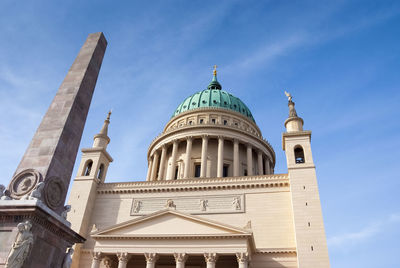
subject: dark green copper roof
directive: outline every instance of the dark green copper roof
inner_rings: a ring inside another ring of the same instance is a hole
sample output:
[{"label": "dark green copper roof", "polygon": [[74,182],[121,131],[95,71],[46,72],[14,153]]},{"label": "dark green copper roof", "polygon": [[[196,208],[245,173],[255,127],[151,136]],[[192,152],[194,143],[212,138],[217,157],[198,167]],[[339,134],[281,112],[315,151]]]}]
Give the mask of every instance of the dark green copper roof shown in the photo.
[{"label": "dark green copper roof", "polygon": [[199,108],[206,108],[211,107],[222,108],[234,111],[239,113],[249,118],[254,122],[255,121],[248,107],[238,98],[223,90],[216,77],[215,71],[213,78],[207,89],[198,92],[186,98],[176,109],[172,117],[179,115],[181,113]]}]

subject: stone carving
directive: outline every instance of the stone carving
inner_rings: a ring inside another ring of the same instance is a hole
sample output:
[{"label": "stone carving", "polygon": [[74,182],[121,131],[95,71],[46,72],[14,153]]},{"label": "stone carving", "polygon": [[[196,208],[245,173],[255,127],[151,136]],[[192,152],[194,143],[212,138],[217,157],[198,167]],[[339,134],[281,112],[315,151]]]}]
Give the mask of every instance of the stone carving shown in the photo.
[{"label": "stone carving", "polygon": [[0,184],[0,200],[12,200],[12,198],[10,197],[10,193],[7,189],[6,191],[6,187],[4,185]]},{"label": "stone carving", "polygon": [[68,212],[72,211],[71,210],[71,206],[69,205],[65,205],[64,208],[63,212],[61,213],[61,217],[65,219],[66,221],[67,217]]},{"label": "stone carving", "polygon": [[232,203],[233,209],[238,210],[242,209],[241,208],[241,206],[240,197],[234,197]]},{"label": "stone carving", "polygon": [[112,266],[112,260],[110,258],[106,257],[105,257],[103,261],[104,264],[106,268],[111,268]]},{"label": "stone carving", "polygon": [[200,201],[200,210],[202,211],[206,211],[207,209],[208,204],[208,200],[202,199]]},{"label": "stone carving", "polygon": [[[153,198],[133,198],[131,204],[130,215],[135,216],[144,215],[168,208],[177,209],[180,211],[192,214],[207,214],[230,213],[241,213],[245,212],[244,196],[241,194],[228,194],[226,195],[212,195],[184,196]],[[237,203],[233,204],[234,197],[238,197]]]},{"label": "stone carving", "polygon": [[133,210],[133,213],[138,213],[140,210],[142,203],[142,202],[138,200],[134,200],[132,212]]},{"label": "stone carving", "polygon": [[6,261],[5,268],[21,268],[25,260],[29,254],[32,247],[33,241],[33,236],[30,230],[31,230],[32,225],[30,221],[26,221],[18,224],[17,227],[19,232]]},{"label": "stone carving", "polygon": [[68,248],[65,256],[63,260],[62,267],[63,268],[70,268],[72,261],[72,255],[74,252],[75,251],[71,248]]},{"label": "stone carving", "polygon": [[4,194],[5,189],[6,189],[4,185],[0,184],[0,199]]},{"label": "stone carving", "polygon": [[236,255],[238,263],[244,263],[248,262],[249,258],[249,257],[248,253],[236,253]]},{"label": "stone carving", "polygon": [[31,193],[23,196],[21,199],[22,200],[37,200],[42,201],[42,196],[43,190],[45,185],[44,182],[39,182]]},{"label": "stone carving", "polygon": [[119,252],[117,253],[117,257],[120,263],[121,262],[127,263],[130,257],[128,253],[126,252]]},{"label": "stone carving", "polygon": [[252,229],[251,222],[252,221],[248,221],[244,227],[244,229]]},{"label": "stone carving", "polygon": [[9,190],[5,190],[3,194],[0,198],[0,200],[12,200],[10,191]]},{"label": "stone carving", "polygon": [[287,97],[289,102],[292,102],[292,95],[286,91],[284,92]]},{"label": "stone carving", "polygon": [[189,256],[185,253],[174,253],[174,257],[176,262],[178,263],[182,263],[186,262],[186,261],[188,257]]},{"label": "stone carving", "polygon": [[93,224],[93,226],[91,232],[92,233],[94,233],[98,231],[98,229],[96,225],[97,224]]},{"label": "stone carving", "polygon": [[165,207],[168,208],[176,209],[176,205],[175,205],[173,200],[172,199],[168,199],[166,203]]},{"label": "stone carving", "polygon": [[215,253],[204,253],[204,255],[206,263],[215,263],[217,261],[218,257],[219,256]]},{"label": "stone carving", "polygon": [[11,196],[18,199],[28,194],[35,188],[42,177],[40,173],[37,171],[33,169],[27,169],[14,176],[10,184],[10,188]]},{"label": "stone carving", "polygon": [[100,261],[102,257],[102,253],[97,251],[93,251],[92,254],[94,260]]},{"label": "stone carving", "polygon": [[155,263],[158,259],[159,257],[160,256],[155,253],[144,253],[145,259],[146,257],[146,262],[149,263]]},{"label": "stone carving", "polygon": [[55,209],[61,206],[64,200],[65,192],[65,187],[63,182],[60,178],[56,177],[52,177],[48,179],[44,190],[44,196],[47,204],[50,208]]}]

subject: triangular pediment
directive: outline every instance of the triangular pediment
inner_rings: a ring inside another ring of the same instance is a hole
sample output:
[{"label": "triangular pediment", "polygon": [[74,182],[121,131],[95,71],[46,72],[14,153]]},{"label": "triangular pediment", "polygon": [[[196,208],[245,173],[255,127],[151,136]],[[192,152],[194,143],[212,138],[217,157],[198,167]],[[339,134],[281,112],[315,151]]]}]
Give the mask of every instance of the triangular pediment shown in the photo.
[{"label": "triangular pediment", "polygon": [[164,210],[139,218],[115,225],[92,234],[92,238],[119,237],[179,237],[202,236],[251,236],[251,232],[244,229],[235,227],[205,219],[201,217],[191,215],[173,210]]}]

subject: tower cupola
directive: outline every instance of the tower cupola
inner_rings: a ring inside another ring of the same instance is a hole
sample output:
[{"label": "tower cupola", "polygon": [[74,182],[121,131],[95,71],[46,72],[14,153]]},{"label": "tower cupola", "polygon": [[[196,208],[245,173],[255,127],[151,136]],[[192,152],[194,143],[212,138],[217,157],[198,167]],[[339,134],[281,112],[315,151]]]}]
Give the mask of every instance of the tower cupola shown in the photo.
[{"label": "tower cupola", "polygon": [[298,117],[297,113],[295,109],[295,104],[292,100],[292,95],[289,93],[285,91],[285,95],[288,97],[289,117],[285,120],[284,124],[286,129],[287,129],[287,132],[294,132],[303,131],[303,126],[304,122],[302,118]]},{"label": "tower cupola", "polygon": [[101,147],[105,149],[106,149],[110,141],[110,139],[108,136],[108,126],[110,123],[110,117],[112,112],[110,111],[109,110],[108,115],[99,133],[94,136],[94,140],[93,147]]}]

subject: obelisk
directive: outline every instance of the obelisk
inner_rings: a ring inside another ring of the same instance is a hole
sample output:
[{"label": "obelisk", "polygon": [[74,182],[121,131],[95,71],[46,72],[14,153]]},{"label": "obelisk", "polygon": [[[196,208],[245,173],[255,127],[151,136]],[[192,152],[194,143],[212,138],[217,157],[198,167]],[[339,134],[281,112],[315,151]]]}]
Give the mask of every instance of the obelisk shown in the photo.
[{"label": "obelisk", "polygon": [[18,167],[8,188],[13,199],[18,199],[29,194],[40,181],[44,182],[44,188],[42,198],[47,206],[59,213],[63,208],[73,169],[83,130],[94,90],[107,44],[105,37],[102,33],[94,33],[89,35],[63,81],[39,126]]}]

